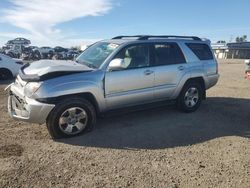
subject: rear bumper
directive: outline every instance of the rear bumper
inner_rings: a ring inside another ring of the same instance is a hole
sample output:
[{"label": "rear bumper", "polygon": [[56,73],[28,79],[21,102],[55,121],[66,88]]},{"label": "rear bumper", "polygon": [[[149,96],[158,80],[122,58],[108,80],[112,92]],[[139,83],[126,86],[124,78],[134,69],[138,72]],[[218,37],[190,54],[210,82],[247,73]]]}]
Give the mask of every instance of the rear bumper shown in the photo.
[{"label": "rear bumper", "polygon": [[42,124],[46,122],[47,117],[55,105],[51,104],[47,104],[41,103],[33,99],[23,96],[22,92],[18,90],[16,86],[12,85],[10,89],[8,100],[8,110],[9,114],[13,119],[32,123],[37,123]]},{"label": "rear bumper", "polygon": [[216,74],[214,75],[209,75],[207,78],[206,90],[207,89],[208,89],[216,85],[218,81],[220,76],[218,75],[220,74]]}]

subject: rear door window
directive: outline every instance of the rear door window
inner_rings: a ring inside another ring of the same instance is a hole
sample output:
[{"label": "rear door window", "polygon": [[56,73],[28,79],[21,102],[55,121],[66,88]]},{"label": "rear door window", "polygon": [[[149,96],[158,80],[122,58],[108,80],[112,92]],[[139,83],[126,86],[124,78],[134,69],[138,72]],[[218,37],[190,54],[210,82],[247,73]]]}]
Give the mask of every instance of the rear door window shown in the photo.
[{"label": "rear door window", "polygon": [[156,66],[162,65],[166,65],[179,64],[186,63],[185,57],[184,57],[183,53],[180,48],[176,43],[164,43],[160,44],[155,44],[154,47],[154,57],[155,57],[154,61]]},{"label": "rear door window", "polygon": [[213,55],[211,51],[211,50],[207,44],[190,43],[189,43],[185,44],[190,48],[195,55],[201,60],[211,60],[213,59]]}]

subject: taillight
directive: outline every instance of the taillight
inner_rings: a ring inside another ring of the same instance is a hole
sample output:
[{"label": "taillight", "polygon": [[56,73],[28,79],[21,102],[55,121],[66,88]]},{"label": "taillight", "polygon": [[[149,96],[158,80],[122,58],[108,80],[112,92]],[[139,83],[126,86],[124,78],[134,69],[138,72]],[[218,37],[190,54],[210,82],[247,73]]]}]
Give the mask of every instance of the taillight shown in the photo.
[{"label": "taillight", "polygon": [[23,62],[21,61],[17,61],[14,63],[21,65],[23,65]]}]

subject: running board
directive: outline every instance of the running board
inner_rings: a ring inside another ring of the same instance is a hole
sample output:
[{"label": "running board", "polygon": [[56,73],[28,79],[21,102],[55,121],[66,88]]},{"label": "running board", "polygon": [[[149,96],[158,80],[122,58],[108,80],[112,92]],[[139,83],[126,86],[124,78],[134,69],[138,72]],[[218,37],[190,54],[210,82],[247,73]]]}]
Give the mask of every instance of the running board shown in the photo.
[{"label": "running board", "polygon": [[145,111],[151,109],[157,108],[165,106],[174,105],[176,104],[176,100],[166,100],[168,101],[163,101],[155,102],[147,104],[138,105],[129,107],[119,108],[110,110],[100,114],[101,117],[107,117],[119,115],[125,114],[138,111]]}]

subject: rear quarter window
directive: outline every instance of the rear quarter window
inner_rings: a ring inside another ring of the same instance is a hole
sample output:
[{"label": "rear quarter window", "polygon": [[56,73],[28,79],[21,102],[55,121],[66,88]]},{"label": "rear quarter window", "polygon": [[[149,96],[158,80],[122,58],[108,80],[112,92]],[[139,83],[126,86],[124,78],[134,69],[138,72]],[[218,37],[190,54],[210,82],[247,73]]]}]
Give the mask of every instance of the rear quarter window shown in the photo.
[{"label": "rear quarter window", "polygon": [[161,65],[166,65],[177,64],[186,63],[185,57],[184,56],[179,46],[175,43],[158,43],[160,44],[155,44],[154,47],[155,64],[156,66]]},{"label": "rear quarter window", "polygon": [[207,44],[190,43],[186,43],[186,44],[192,51],[200,60],[211,60],[213,59],[213,55],[211,50]]}]

